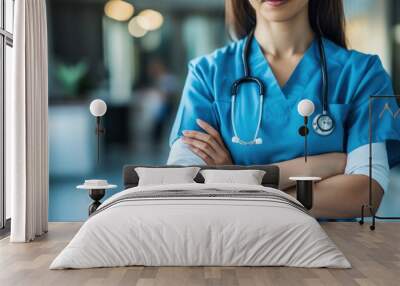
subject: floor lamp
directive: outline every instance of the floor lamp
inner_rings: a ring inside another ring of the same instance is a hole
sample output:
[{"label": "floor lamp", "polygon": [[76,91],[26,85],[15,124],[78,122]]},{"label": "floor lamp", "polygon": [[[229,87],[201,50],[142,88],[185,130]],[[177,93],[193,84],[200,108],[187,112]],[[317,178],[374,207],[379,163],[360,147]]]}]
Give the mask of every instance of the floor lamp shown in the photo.
[{"label": "floor lamp", "polygon": [[[391,96],[370,96],[369,101],[369,203],[366,205],[362,205],[361,210],[361,219],[359,222],[361,226],[364,222],[364,215],[365,209],[369,210],[372,217],[372,223],[370,226],[370,230],[375,230],[376,219],[385,220],[400,220],[400,217],[389,217],[377,216],[372,204],[372,152],[373,130],[373,118],[372,114],[373,106],[373,101],[376,100],[392,98],[396,99],[400,99],[400,95],[393,95]],[[383,111],[382,109],[382,115],[387,107],[386,104]]]}]

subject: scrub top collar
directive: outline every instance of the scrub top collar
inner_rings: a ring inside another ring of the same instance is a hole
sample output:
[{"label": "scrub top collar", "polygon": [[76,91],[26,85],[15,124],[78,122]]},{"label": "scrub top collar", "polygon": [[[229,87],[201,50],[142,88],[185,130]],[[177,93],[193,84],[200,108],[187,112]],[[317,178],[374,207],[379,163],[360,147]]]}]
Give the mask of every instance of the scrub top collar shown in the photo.
[{"label": "scrub top collar", "polygon": [[[280,93],[284,98],[288,99],[289,95],[294,92],[304,92],[312,75],[319,71],[320,74],[320,58],[318,48],[318,42],[316,36],[300,60],[287,81],[283,86],[280,86],[268,62],[263,53],[260,45],[255,36],[250,45],[250,53],[248,59],[250,70],[250,74],[253,76],[259,77],[264,80],[267,89],[266,94],[273,93]],[[246,37],[243,42],[243,48],[247,39]],[[323,38],[324,46],[326,42]]]}]

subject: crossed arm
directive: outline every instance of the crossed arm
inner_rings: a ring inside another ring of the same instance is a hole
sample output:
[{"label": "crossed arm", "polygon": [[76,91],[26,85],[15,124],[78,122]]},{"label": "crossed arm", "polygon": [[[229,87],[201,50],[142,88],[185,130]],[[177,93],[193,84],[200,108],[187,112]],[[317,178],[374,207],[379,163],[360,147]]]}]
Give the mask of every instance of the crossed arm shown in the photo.
[{"label": "crossed arm", "polygon": [[[314,206],[311,213],[316,217],[343,218],[359,217],[361,205],[368,203],[369,197],[369,177],[362,175],[344,175],[345,171],[347,159],[347,155],[343,153],[328,153],[309,157],[307,165],[304,162],[304,158],[299,158],[274,164],[280,167],[280,188],[291,195],[295,196],[295,188],[294,183],[288,180],[289,176],[309,175],[321,177],[321,181],[315,184],[314,189]],[[205,132],[192,131],[184,131],[182,140],[190,149],[194,153],[209,165],[227,165],[232,164],[232,159],[218,131],[204,121],[198,120],[197,123]],[[373,194],[373,206],[375,210],[379,207],[383,194],[383,190],[377,182],[373,180],[372,188]],[[299,174],[299,170],[303,170],[303,174]]]},{"label": "crossed arm", "polygon": [[[369,198],[369,177],[362,175],[348,175],[344,174],[347,160],[347,155],[343,153],[330,153],[310,157],[306,169],[304,166],[304,158],[299,158],[283,162],[276,164],[280,167],[281,175],[280,188],[293,196],[296,196],[295,187],[285,178],[298,175],[298,170],[305,169],[304,175],[311,175],[321,177],[321,181],[315,184],[314,189],[314,206],[311,212],[315,217],[344,218],[351,218],[360,216],[361,205],[368,204]],[[383,191],[379,184],[373,179],[372,188],[373,193],[372,200],[374,209],[377,210],[381,201],[383,195]]]}]

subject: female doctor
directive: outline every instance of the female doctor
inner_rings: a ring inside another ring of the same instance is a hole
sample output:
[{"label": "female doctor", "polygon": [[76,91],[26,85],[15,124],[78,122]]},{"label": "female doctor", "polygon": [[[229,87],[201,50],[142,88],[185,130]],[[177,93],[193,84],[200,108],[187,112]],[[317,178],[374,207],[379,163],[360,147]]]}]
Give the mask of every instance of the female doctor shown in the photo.
[{"label": "female doctor", "polygon": [[[368,202],[368,103],[370,95],[393,95],[392,84],[378,57],[346,49],[343,5],[341,0],[226,0],[227,22],[231,33],[239,40],[206,56],[191,61],[180,105],[170,137],[171,149],[168,164],[190,165],[195,164],[220,165],[235,164],[239,165],[270,164],[278,165],[281,171],[280,188],[294,196],[295,189],[288,177],[307,174],[324,179],[315,185],[313,215],[317,217],[356,217],[360,215],[360,206]],[[391,151],[386,147],[385,141],[389,139],[399,139],[399,134],[392,131],[392,120],[375,127],[373,186],[374,208],[378,207],[389,180],[388,157]],[[298,129],[303,123],[303,118],[298,114],[297,105],[303,99],[309,99],[315,104],[315,113],[310,117],[309,150],[310,156],[306,165],[304,162],[303,138],[298,134]]]}]

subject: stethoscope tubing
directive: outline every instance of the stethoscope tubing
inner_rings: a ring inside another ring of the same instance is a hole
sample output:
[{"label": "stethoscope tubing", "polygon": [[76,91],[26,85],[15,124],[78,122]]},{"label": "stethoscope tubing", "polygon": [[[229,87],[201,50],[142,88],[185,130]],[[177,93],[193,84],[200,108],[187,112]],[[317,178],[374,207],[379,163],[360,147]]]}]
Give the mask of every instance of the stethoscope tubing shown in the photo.
[{"label": "stethoscope tubing", "polygon": [[[252,76],[250,70],[248,61],[250,45],[254,37],[254,30],[252,30],[246,40],[242,55],[242,60],[244,73],[243,77],[238,79],[232,84],[231,91],[231,120],[234,136],[231,140],[235,143],[243,145],[262,144],[262,139],[258,137],[261,125],[263,112],[263,101],[266,90],[264,84],[258,77]],[[259,102],[260,107],[256,130],[254,137],[252,141],[245,141],[239,138],[237,131],[234,118],[235,116],[235,109],[236,99],[240,86],[246,83],[254,83],[258,86]],[[325,51],[322,37],[318,36],[318,43],[320,59],[320,64],[322,79],[322,115],[328,115],[328,76]],[[319,132],[319,130],[315,130],[318,134],[323,134],[323,132]],[[322,129],[319,125],[318,128]]]},{"label": "stethoscope tubing", "polygon": [[324,45],[321,37],[318,37],[318,43],[320,59],[320,63],[322,78],[322,114],[325,114],[324,115],[328,113],[328,76],[326,60]]}]

